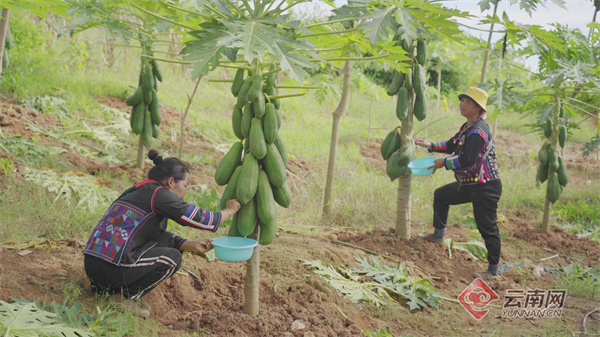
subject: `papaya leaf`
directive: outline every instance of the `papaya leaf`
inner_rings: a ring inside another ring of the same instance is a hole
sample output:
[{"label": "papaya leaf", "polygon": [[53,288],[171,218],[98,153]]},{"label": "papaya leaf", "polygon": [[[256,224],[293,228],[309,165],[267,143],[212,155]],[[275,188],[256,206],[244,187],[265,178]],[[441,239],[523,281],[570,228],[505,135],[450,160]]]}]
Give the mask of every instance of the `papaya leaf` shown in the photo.
[{"label": "papaya leaf", "polygon": [[0,334],[6,337],[27,336],[50,336],[73,337],[83,337],[92,336],[94,335],[82,329],[77,329],[66,327],[58,322],[58,315],[38,308],[35,303],[15,303],[11,304],[0,300]]},{"label": "papaya leaf", "polygon": [[314,273],[326,279],[331,286],[342,293],[349,300],[354,303],[357,303],[363,301],[371,302],[377,306],[385,305],[387,303],[386,299],[390,299],[387,293],[371,283],[364,283],[358,282],[358,278],[351,273],[350,271],[346,270],[346,277],[341,273],[332,267],[324,264],[319,260],[312,261],[302,260],[304,265],[312,268]]},{"label": "papaya leaf", "polygon": [[470,241],[465,243],[459,242],[453,242],[452,247],[456,249],[462,250],[467,252],[475,258],[484,260],[487,259],[487,250],[484,244],[478,241]]},{"label": "papaya leaf", "polygon": [[391,6],[378,10],[376,10],[369,14],[363,17],[368,21],[364,24],[363,29],[365,32],[365,36],[370,40],[372,45],[376,44],[382,40],[382,37],[385,38],[391,33],[393,34],[398,26],[393,16],[395,8]]}]

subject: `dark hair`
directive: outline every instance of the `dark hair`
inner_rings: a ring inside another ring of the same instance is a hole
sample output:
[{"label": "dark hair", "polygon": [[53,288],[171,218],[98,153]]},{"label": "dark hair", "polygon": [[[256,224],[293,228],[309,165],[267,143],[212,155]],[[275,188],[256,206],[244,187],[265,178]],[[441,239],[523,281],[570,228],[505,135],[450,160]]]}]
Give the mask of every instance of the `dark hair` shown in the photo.
[{"label": "dark hair", "polygon": [[169,157],[165,159],[161,156],[157,150],[151,149],[148,153],[148,158],[152,160],[155,166],[149,170],[148,174],[148,178],[156,181],[161,182],[165,179],[172,177],[176,180],[174,181],[177,182],[185,179],[185,175],[189,173],[189,169],[187,165],[177,158],[173,157]]}]

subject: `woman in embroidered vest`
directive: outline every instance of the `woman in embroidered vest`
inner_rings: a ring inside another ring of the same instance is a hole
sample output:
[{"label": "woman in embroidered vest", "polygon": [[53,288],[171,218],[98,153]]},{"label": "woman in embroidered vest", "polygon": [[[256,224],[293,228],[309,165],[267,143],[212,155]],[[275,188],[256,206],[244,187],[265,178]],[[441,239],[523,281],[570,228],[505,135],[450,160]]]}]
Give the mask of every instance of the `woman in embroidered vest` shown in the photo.
[{"label": "woman in embroidered vest", "polygon": [[434,194],[434,215],[433,219],[434,233],[427,235],[424,239],[442,246],[450,204],[455,205],[466,203],[472,203],[474,216],[477,227],[485,243],[488,253],[488,270],[474,273],[472,277],[489,280],[497,276],[501,247],[501,241],[497,224],[497,207],[502,191],[502,186],[499,172],[496,162],[496,155],[489,126],[484,120],[486,116],[486,106],[488,95],[485,91],[476,87],[469,87],[465,94],[459,95],[461,114],[467,121],[455,136],[444,142],[429,142],[419,138],[414,143],[431,151],[451,154],[451,156],[434,160],[434,171],[442,167],[448,170],[453,170],[457,181],[438,188]]},{"label": "woman in embroidered vest", "polygon": [[156,150],[150,150],[148,156],[155,165],[148,173],[148,180],[141,182],[125,191],[109,208],[94,229],[83,251],[85,270],[95,292],[112,294],[110,299],[113,304],[127,309],[139,316],[146,318],[150,315],[150,305],[142,298],[159,284],[171,276],[180,268],[182,260],[181,251],[194,250],[201,253],[209,251],[212,247],[210,239],[188,240],[166,231],[168,218],[181,225],[216,232],[221,223],[231,218],[241,207],[237,200],[228,201],[225,209],[219,212],[211,212],[187,203],[183,200],[189,176],[189,168],[177,158],[172,157],[164,159]]}]

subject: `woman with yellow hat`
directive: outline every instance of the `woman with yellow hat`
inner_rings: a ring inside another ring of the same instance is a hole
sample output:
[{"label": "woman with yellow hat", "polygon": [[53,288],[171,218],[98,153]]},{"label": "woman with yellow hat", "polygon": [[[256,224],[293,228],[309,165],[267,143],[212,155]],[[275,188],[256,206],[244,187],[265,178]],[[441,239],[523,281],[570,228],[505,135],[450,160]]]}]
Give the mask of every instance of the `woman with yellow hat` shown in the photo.
[{"label": "woman with yellow hat", "polygon": [[459,132],[447,141],[435,142],[429,142],[422,139],[416,139],[415,144],[434,152],[450,154],[451,155],[434,161],[434,172],[441,167],[447,170],[453,170],[457,181],[438,188],[434,194],[434,217],[433,221],[434,233],[427,235],[424,239],[442,246],[450,204],[455,205],[472,202],[475,221],[488,251],[488,270],[474,273],[472,277],[487,280],[497,276],[501,247],[501,243],[497,221],[497,205],[502,192],[502,187],[499,171],[496,162],[496,154],[489,126],[485,123],[486,114],[487,92],[477,87],[469,87],[464,94],[459,95],[461,115],[467,120],[460,128]]}]

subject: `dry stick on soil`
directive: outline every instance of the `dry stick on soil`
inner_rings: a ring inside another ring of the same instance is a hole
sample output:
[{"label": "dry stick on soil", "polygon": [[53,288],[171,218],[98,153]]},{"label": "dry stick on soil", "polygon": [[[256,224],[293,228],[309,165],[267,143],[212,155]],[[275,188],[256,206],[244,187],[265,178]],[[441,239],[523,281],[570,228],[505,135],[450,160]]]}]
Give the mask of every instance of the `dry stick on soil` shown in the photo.
[{"label": "dry stick on soil", "polygon": [[181,159],[182,157],[183,139],[183,135],[185,124],[189,111],[189,109],[193,101],[195,95],[200,82],[203,76],[203,74],[201,74],[196,83],[195,87],[191,96],[192,97],[188,96],[188,104],[185,111],[184,115],[181,121],[180,140],[179,154],[178,158]]},{"label": "dry stick on soil", "polygon": [[395,262],[400,263],[404,263],[408,271],[411,276],[415,277],[424,278],[437,279],[439,278],[429,276],[424,272],[422,268],[411,262],[407,261],[402,261],[382,254],[368,249],[345,242],[337,240],[333,240],[334,244],[335,243],[346,245],[375,255],[383,257]]},{"label": "dry stick on soil", "polygon": [[565,254],[560,253],[556,251],[544,247],[543,249],[547,251],[551,252],[567,257],[567,258],[581,262],[586,265],[588,264],[584,261],[580,259],[575,258]]},{"label": "dry stick on soil", "polygon": [[586,323],[587,317],[594,313],[594,312],[599,311],[600,311],[600,308],[596,308],[596,309],[586,314],[586,316],[584,318],[582,323],[584,332],[583,330],[584,335],[588,335],[587,330]]},{"label": "dry stick on soil", "polygon": [[205,287],[210,291],[208,292],[212,292],[211,288],[197,275],[190,270],[184,267],[181,267],[181,269],[187,272],[194,277]]}]

